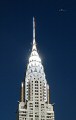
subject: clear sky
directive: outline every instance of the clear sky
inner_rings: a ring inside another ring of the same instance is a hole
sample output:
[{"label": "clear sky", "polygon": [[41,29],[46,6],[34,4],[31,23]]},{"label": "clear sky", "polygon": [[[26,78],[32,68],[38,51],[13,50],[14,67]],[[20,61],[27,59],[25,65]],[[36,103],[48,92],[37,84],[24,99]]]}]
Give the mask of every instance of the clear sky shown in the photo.
[{"label": "clear sky", "polygon": [[16,111],[20,94],[19,95],[20,89],[20,84],[24,77],[28,60],[31,50],[32,44],[31,46],[32,40],[32,20],[33,16],[35,16],[36,22],[36,35],[37,47],[43,63],[46,75],[47,80],[50,86],[51,96],[51,103],[55,103],[54,109],[55,111],[55,119],[58,120],[76,120],[76,1],[74,0],[1,0],[0,3],[0,119],[3,120],[16,120]]}]

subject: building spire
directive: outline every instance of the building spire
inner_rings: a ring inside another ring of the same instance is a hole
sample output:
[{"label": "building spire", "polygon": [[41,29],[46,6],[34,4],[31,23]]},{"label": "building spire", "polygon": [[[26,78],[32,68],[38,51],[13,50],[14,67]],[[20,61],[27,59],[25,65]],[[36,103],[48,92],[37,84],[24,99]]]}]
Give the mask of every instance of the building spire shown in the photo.
[{"label": "building spire", "polygon": [[20,100],[21,102],[25,102],[25,86],[23,81],[21,84],[21,91]]},{"label": "building spire", "polygon": [[36,46],[35,35],[35,18],[33,16],[33,45],[32,50],[37,50]]},{"label": "building spire", "polygon": [[35,42],[35,18],[33,16],[33,45]]}]

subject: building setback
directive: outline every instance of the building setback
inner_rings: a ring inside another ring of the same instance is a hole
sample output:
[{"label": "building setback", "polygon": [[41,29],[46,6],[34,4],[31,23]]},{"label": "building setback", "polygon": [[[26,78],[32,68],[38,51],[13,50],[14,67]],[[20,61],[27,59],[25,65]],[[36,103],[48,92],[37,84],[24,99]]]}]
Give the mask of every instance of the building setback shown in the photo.
[{"label": "building setback", "polygon": [[49,99],[50,98],[49,95],[49,85],[47,83],[46,77],[45,75],[44,68],[42,64],[41,60],[37,51],[36,43],[35,38],[35,20],[33,17],[33,43],[31,55],[30,54],[29,61],[27,67],[25,78],[25,81],[21,83],[21,91],[20,100],[18,105],[17,116],[17,120],[54,120],[54,114],[53,105],[48,102],[50,102]]}]

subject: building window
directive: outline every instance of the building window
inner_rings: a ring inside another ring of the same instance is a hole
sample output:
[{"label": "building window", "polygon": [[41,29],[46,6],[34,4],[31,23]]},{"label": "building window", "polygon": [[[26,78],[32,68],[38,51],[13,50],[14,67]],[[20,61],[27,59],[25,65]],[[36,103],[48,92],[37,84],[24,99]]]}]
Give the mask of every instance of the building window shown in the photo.
[{"label": "building window", "polygon": [[35,105],[35,107],[40,107],[37,105]]},{"label": "building window", "polygon": [[35,95],[38,95],[38,93],[35,93]]},{"label": "building window", "polygon": [[38,86],[38,84],[35,84],[35,86]]},{"label": "building window", "polygon": [[29,117],[33,117],[33,115],[29,115]]},{"label": "building window", "polygon": [[38,102],[35,102],[35,104],[38,104]]},{"label": "building window", "polygon": [[38,87],[35,87],[35,89],[38,89]]},{"label": "building window", "polygon": [[38,83],[38,81],[35,81],[35,83]]}]

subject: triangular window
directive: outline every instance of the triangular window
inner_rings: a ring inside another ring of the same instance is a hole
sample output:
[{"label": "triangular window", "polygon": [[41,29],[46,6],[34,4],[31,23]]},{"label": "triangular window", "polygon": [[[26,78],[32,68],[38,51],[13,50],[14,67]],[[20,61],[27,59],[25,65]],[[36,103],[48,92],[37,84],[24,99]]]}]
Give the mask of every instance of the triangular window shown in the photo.
[{"label": "triangular window", "polygon": [[37,69],[35,68],[34,72],[37,72]]},{"label": "triangular window", "polygon": [[39,70],[39,73],[41,73],[41,70]]}]

